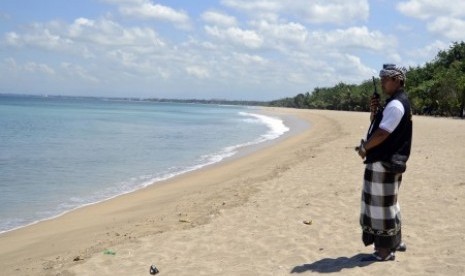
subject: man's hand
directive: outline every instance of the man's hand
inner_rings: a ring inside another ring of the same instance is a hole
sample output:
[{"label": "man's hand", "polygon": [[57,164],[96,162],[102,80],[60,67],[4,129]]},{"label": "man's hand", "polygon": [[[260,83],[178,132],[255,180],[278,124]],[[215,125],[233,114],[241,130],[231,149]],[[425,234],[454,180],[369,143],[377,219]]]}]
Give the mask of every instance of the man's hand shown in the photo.
[{"label": "man's hand", "polygon": [[362,139],[359,146],[355,147],[355,149],[361,158],[364,159],[366,156],[366,150],[364,144],[365,146],[365,141]]},{"label": "man's hand", "polygon": [[378,110],[380,106],[380,100],[378,96],[377,98],[374,94],[371,98],[370,103],[370,109],[371,113],[376,113]]}]

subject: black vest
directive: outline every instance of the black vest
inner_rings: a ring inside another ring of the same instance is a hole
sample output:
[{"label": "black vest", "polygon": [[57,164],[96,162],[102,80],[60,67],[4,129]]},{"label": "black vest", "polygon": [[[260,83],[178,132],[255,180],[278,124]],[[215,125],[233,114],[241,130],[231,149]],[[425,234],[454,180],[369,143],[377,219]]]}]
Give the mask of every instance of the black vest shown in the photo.
[{"label": "black vest", "polygon": [[[406,94],[403,90],[400,90],[386,101],[386,105],[393,100],[397,100],[401,102],[404,108],[404,114],[399,124],[393,132],[379,145],[369,150],[366,157],[365,163],[373,163],[379,161],[389,162],[392,156],[396,154],[404,156],[406,161],[410,155],[412,139],[412,119],[410,103]],[[370,139],[374,132],[378,129],[383,117],[383,112],[378,112],[374,119],[373,125],[368,134],[366,139]]]}]

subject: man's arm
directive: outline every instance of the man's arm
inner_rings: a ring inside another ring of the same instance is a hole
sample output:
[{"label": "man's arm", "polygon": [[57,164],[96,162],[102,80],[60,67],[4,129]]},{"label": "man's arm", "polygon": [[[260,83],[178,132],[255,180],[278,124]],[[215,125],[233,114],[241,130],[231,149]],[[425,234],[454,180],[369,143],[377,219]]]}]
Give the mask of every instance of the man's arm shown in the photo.
[{"label": "man's arm", "polygon": [[404,108],[398,100],[394,100],[387,106],[383,113],[383,118],[378,128],[364,145],[366,151],[370,150],[384,142],[390,134],[396,129],[400,122],[404,114]]},{"label": "man's arm", "polygon": [[[400,122],[404,113],[404,109],[402,105],[398,100],[394,100],[384,109],[383,114],[383,118],[377,130],[373,134],[367,142],[362,141],[361,145],[358,147],[356,147],[356,150],[362,158],[362,159],[366,157],[367,151],[371,150],[385,141],[392,132],[393,132]],[[373,107],[377,104],[373,99],[371,103],[372,115],[372,119],[374,114],[373,111]]]},{"label": "man's arm", "polygon": [[376,130],[370,138],[364,145],[365,150],[368,151],[373,148],[379,145],[385,141],[390,134],[389,132],[383,129],[380,128]]},{"label": "man's arm", "polygon": [[366,157],[367,151],[379,145],[385,141],[390,134],[388,131],[381,129],[377,129],[370,138],[367,142],[362,141],[360,146],[356,147],[355,149],[363,160]]}]

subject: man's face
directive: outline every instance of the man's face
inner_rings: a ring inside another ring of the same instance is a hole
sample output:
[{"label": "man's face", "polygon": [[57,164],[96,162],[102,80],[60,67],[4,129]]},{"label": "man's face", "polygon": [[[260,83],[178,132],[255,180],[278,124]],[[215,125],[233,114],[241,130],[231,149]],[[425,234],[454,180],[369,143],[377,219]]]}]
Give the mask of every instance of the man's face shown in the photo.
[{"label": "man's face", "polygon": [[400,80],[396,78],[386,77],[382,77],[381,79],[381,83],[382,89],[384,93],[390,96],[392,95],[401,87]]}]

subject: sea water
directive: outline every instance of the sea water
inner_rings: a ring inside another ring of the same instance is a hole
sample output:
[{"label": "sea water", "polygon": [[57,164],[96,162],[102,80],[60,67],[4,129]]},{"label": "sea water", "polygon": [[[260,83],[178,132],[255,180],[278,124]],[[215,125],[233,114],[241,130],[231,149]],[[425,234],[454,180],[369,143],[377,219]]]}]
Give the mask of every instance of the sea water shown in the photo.
[{"label": "sea water", "polygon": [[95,203],[151,185],[163,180],[219,162],[234,155],[242,148],[278,138],[288,130],[281,119],[262,115],[259,110],[246,107],[192,104],[162,103],[95,98],[52,97],[0,95],[0,233],[58,216],[76,208]]}]

